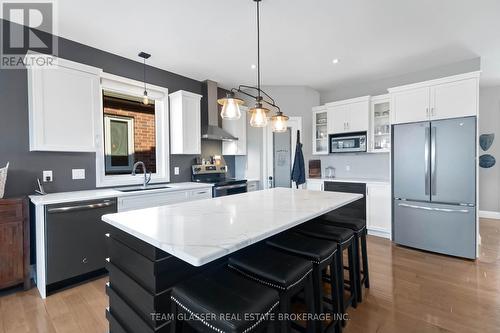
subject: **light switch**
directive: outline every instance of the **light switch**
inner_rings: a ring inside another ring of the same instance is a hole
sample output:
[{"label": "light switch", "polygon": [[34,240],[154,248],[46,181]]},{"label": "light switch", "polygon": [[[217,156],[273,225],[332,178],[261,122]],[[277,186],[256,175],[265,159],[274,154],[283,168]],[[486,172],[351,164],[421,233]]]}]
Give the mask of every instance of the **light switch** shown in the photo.
[{"label": "light switch", "polygon": [[53,174],[52,170],[44,170],[43,173],[43,182],[52,182],[53,180]]},{"label": "light switch", "polygon": [[180,174],[180,170],[179,167],[174,167],[174,175],[179,175]]},{"label": "light switch", "polygon": [[72,179],[74,180],[78,180],[85,179],[85,169],[72,169]]}]

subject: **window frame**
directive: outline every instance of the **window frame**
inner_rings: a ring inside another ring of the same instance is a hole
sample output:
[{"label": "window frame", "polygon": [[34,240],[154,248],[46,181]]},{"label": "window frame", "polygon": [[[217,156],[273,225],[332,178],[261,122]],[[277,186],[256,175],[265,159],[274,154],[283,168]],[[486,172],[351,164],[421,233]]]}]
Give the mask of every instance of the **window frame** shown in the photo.
[{"label": "window frame", "polygon": [[[130,175],[105,175],[105,155],[103,95],[104,90],[121,94],[138,97],[142,97],[144,89],[144,82],[130,79],[103,72],[101,75],[100,98],[100,107],[96,110],[95,121],[96,145],[96,187],[106,187],[130,185],[142,184],[144,178]],[[155,119],[156,141],[156,173],[152,173],[151,183],[164,183],[170,181],[169,126],[168,122],[169,116],[168,89],[163,87],[147,84],[148,97],[155,101]]]},{"label": "window frame", "polygon": [[[130,170],[134,163],[134,156],[135,150],[134,143],[134,119],[111,115],[103,114],[104,121],[104,125],[105,153],[105,170],[112,171],[123,171]],[[111,122],[113,121],[123,122],[127,124],[127,135],[128,143],[127,141],[128,151],[128,166],[112,166],[111,163],[112,158],[111,153]]]}]

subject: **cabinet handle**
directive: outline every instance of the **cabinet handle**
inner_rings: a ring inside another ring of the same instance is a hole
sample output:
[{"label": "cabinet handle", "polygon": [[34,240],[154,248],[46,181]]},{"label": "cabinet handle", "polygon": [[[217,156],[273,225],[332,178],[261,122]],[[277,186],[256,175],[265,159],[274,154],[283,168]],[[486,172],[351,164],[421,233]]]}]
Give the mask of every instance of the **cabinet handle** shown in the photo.
[{"label": "cabinet handle", "polygon": [[110,262],[110,258],[108,256],[105,260],[108,262]]},{"label": "cabinet handle", "polygon": [[106,233],[105,236],[109,238],[110,237],[110,233]]},{"label": "cabinet handle", "polygon": [[88,260],[85,256],[82,260],[83,265],[84,264],[87,264],[88,262]]},{"label": "cabinet handle", "polygon": [[429,117],[430,116],[429,113],[429,109],[427,106],[426,111],[426,116]]},{"label": "cabinet handle", "polygon": [[433,106],[431,109],[431,116],[434,116],[435,114],[434,110],[435,111],[434,107]]}]

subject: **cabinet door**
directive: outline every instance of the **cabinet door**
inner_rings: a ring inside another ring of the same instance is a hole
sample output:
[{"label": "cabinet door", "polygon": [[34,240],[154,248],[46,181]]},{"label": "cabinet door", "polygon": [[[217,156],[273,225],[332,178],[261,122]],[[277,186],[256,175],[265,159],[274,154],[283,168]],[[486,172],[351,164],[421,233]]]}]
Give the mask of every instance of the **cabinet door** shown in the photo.
[{"label": "cabinet door", "polygon": [[326,109],[322,111],[317,111],[313,112],[313,132],[312,151],[313,155],[328,154],[328,133],[331,133],[330,124],[330,120],[329,113]]},{"label": "cabinet door", "polygon": [[247,134],[247,109],[240,106],[241,110],[241,115],[240,119],[235,120],[231,120],[223,119],[222,124],[223,129],[234,136],[238,138],[238,140],[232,141],[222,141],[222,155],[247,155],[247,139],[246,141]]},{"label": "cabinet door", "polygon": [[478,101],[477,79],[473,79],[470,79],[442,84],[431,87],[431,117],[433,120],[477,115]]},{"label": "cabinet door", "polygon": [[57,68],[29,67],[27,71],[28,75],[29,116],[30,132],[30,151],[38,151],[90,152],[95,151],[94,117],[101,105],[101,98],[99,70],[95,68],[59,59]]},{"label": "cabinet door", "polygon": [[0,223],[0,288],[7,287],[22,282],[24,274],[23,248],[23,230],[22,221],[18,222]]},{"label": "cabinet door", "polygon": [[390,238],[391,232],[391,189],[389,184],[367,184],[367,229],[373,231],[377,234],[386,235]]},{"label": "cabinet door", "polygon": [[322,191],[323,189],[323,181],[319,180],[307,180],[306,184],[307,190]]},{"label": "cabinet door", "polygon": [[349,109],[349,105],[342,105],[336,106],[330,108],[328,112],[328,117],[330,124],[329,128],[331,129],[331,133],[335,134],[340,133],[348,132],[347,125],[347,120]]},{"label": "cabinet door", "polygon": [[368,131],[369,103],[367,100],[362,102],[358,102],[349,104],[349,108],[347,114],[346,112],[346,116],[347,126],[346,127],[348,132],[353,132]]},{"label": "cabinet door", "polygon": [[204,189],[199,189],[190,191],[189,196],[189,201],[192,201],[202,199],[212,198],[212,188],[202,188]]},{"label": "cabinet door", "polygon": [[426,87],[422,88],[414,89],[391,93],[391,107],[392,107],[394,123],[408,123],[428,120],[429,118],[430,88]]},{"label": "cabinet door", "polygon": [[197,96],[183,95],[182,100],[183,124],[183,132],[184,154],[201,154],[201,117],[200,100]]}]

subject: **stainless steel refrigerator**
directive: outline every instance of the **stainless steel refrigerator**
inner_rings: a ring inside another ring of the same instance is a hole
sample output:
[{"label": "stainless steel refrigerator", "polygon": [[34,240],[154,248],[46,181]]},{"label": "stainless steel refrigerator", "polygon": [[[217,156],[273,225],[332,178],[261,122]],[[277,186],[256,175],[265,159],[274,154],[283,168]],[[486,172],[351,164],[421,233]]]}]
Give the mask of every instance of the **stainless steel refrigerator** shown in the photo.
[{"label": "stainless steel refrigerator", "polygon": [[476,117],[463,118],[395,125],[393,129],[393,238],[397,244],[460,257],[476,258]]}]

